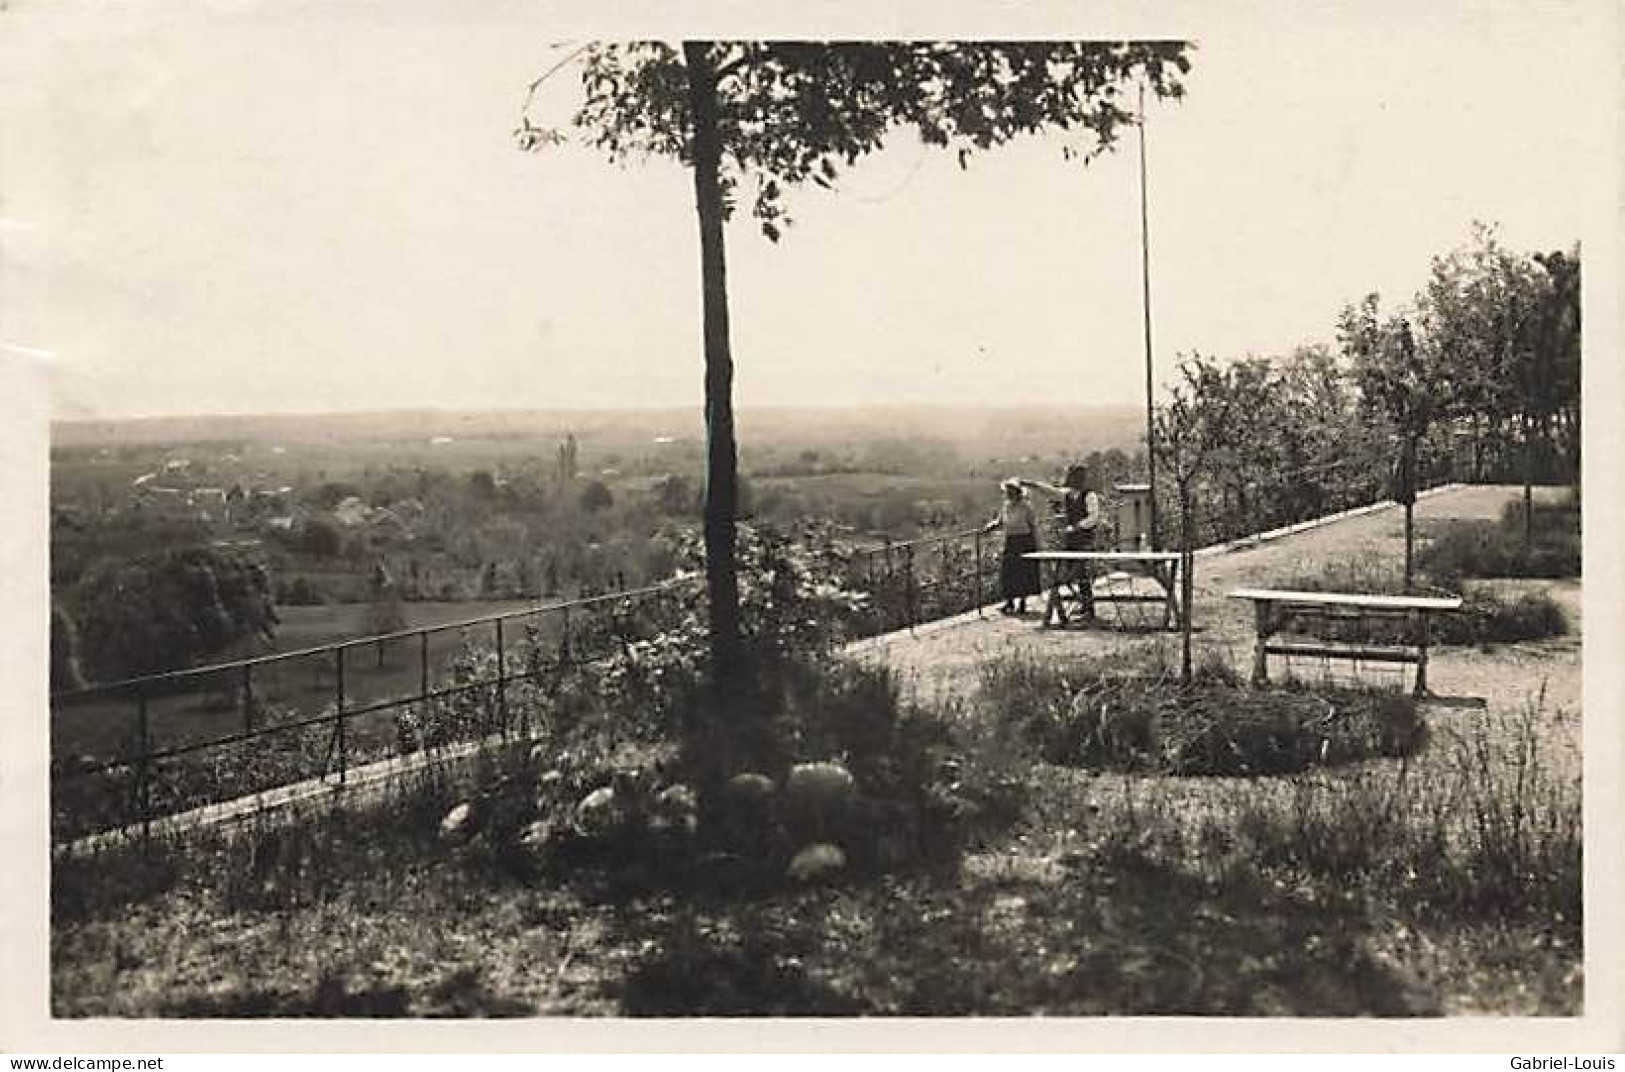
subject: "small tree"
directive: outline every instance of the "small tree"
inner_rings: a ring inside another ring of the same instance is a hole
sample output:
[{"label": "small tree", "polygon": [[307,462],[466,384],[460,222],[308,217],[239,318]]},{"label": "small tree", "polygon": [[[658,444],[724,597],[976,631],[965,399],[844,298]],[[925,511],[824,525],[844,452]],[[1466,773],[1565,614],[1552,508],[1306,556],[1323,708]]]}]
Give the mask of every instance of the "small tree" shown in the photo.
[{"label": "small tree", "polygon": [[[381,636],[406,629],[407,623],[400,592],[382,561],[376,563],[369,579],[368,603],[364,609],[361,624],[364,635]],[[382,640],[376,646],[378,667],[384,667],[387,646]]]},{"label": "small tree", "polygon": [[1388,423],[1398,454],[1393,463],[1393,497],[1404,507],[1404,585],[1409,591],[1414,581],[1414,505],[1418,480],[1418,450],[1434,421],[1450,412],[1454,383],[1436,348],[1420,344],[1407,317],[1397,315],[1383,319],[1379,314],[1379,296],[1369,294],[1358,307],[1346,307],[1340,318],[1339,331],[1344,351],[1352,358],[1362,398],[1371,416]]},{"label": "small tree", "polygon": [[1170,391],[1170,398],[1154,412],[1155,452],[1160,465],[1174,484],[1180,516],[1181,586],[1181,680],[1189,684],[1192,674],[1193,593],[1193,554],[1197,540],[1197,494],[1200,482],[1215,457],[1235,437],[1235,400],[1238,396],[1234,370],[1222,370],[1210,360],[1195,354],[1180,365],[1181,381]]}]

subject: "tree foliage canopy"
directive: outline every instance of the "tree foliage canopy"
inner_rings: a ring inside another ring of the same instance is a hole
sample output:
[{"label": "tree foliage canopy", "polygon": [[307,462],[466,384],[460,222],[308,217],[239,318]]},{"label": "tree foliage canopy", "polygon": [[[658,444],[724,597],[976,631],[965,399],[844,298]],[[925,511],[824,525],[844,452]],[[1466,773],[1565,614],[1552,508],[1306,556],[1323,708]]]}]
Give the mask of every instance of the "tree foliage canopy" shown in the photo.
[{"label": "tree foliage canopy", "polygon": [[1418,315],[1440,354],[1440,366],[1452,375],[1463,410],[1495,418],[1526,417],[1539,420],[1558,412],[1579,394],[1580,264],[1578,250],[1526,256],[1505,248],[1493,228],[1479,224],[1469,245],[1434,259],[1428,284],[1418,299]]},{"label": "tree foliage canopy", "polygon": [[1375,294],[1345,309],[1339,321],[1340,342],[1355,367],[1362,399],[1393,433],[1409,441],[1423,436],[1430,422],[1448,422],[1471,431],[1477,442],[1516,442],[1525,454],[1525,484],[1531,480],[1538,439],[1567,454],[1569,472],[1577,474],[1580,414],[1580,262],[1578,249],[1528,255],[1507,249],[1492,226],[1477,224],[1470,243],[1433,259],[1429,280],[1410,307],[1384,316]]},{"label": "tree foliage canopy", "polygon": [[91,675],[100,681],[188,667],[242,639],[257,636],[270,640],[278,621],[266,570],[236,554],[213,547],[192,547],[124,561],[108,561],[90,572],[78,588],[81,653]]},{"label": "tree foliage canopy", "polygon": [[[725,200],[730,211],[748,179],[753,213],[766,236],[776,241],[786,218],[781,199],[785,188],[807,182],[831,189],[844,169],[876,150],[896,128],[911,128],[926,145],[954,150],[962,167],[973,154],[1043,130],[1063,134],[1062,154],[1086,160],[1112,146],[1121,128],[1134,122],[1124,88],[1138,78],[1158,97],[1179,98],[1192,46],[1180,41],[1090,42],[750,42],[714,42],[707,45],[716,83]],[[616,161],[655,153],[690,162],[692,121],[686,68],[680,48],[660,41],[594,45],[585,50],[581,79],[586,98],[573,119],[590,143]],[[526,117],[518,134],[522,147],[537,148],[563,140],[561,134],[532,126]]]},{"label": "tree foliage canopy", "polygon": [[1167,399],[1154,414],[1155,448],[1159,460],[1165,465],[1184,496],[1201,476],[1207,463],[1235,441],[1241,411],[1237,403],[1246,397],[1257,372],[1245,363],[1224,365],[1195,353],[1180,363],[1180,381],[1171,388]]},{"label": "tree foliage canopy", "polygon": [[1450,413],[1457,395],[1450,366],[1439,359],[1439,350],[1432,339],[1418,340],[1409,319],[1402,315],[1382,316],[1378,294],[1367,295],[1358,306],[1346,307],[1339,320],[1339,337],[1345,352],[1352,360],[1361,396],[1373,416],[1391,423],[1397,434],[1407,438],[1420,438],[1434,420]]}]

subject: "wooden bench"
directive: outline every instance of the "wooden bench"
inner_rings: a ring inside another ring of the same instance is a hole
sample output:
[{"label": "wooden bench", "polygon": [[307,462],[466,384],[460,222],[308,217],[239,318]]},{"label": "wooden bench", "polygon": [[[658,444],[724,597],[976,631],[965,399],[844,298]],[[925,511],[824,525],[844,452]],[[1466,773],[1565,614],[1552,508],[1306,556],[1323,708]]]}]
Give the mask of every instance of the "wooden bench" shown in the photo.
[{"label": "wooden bench", "polygon": [[[1179,601],[1181,556],[1178,552],[1136,551],[1056,551],[1027,552],[1023,557],[1042,563],[1051,563],[1056,567],[1066,563],[1110,563],[1122,566],[1136,566],[1157,582],[1162,590],[1160,594],[1117,592],[1091,593],[1094,603],[1154,603],[1163,606],[1162,629],[1181,622]],[[1058,575],[1051,578],[1049,602],[1045,616],[1046,623],[1052,609],[1059,609],[1063,581]],[[1083,583],[1093,583],[1091,578]]]},{"label": "wooden bench", "polygon": [[[1463,603],[1459,597],[1398,596],[1333,592],[1312,592],[1247,588],[1230,592],[1231,598],[1245,599],[1254,603],[1256,636],[1253,675],[1255,685],[1268,682],[1268,655],[1296,656],[1410,664],[1417,666],[1414,693],[1418,698],[1428,694],[1427,675],[1430,614],[1457,612]],[[1373,619],[1402,622],[1408,639],[1397,643],[1315,638],[1299,640],[1277,639],[1283,627],[1303,617],[1323,622],[1344,621],[1362,625]]]}]

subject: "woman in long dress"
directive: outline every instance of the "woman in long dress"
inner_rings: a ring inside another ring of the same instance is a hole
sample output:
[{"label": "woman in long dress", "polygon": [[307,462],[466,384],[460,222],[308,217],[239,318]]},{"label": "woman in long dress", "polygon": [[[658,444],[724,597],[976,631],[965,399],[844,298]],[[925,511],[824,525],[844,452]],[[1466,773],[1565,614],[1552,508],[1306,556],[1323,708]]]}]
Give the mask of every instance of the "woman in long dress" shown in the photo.
[{"label": "woman in long dress", "polygon": [[1000,575],[1004,601],[1001,611],[1006,614],[1026,614],[1026,598],[1040,594],[1041,586],[1038,563],[1023,556],[1037,550],[1037,518],[1019,480],[1012,478],[1002,482],[1003,496],[998,514],[983,528],[986,533],[1002,528],[1004,536]]}]

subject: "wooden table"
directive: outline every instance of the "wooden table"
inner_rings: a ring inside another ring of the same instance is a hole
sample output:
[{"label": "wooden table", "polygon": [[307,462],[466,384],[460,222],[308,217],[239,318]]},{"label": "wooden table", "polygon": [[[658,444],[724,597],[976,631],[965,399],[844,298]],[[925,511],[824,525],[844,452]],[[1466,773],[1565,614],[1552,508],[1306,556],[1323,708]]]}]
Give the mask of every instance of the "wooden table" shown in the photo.
[{"label": "wooden table", "polygon": [[[1091,593],[1093,602],[1128,603],[1157,603],[1163,606],[1162,628],[1166,629],[1182,621],[1179,601],[1181,554],[1177,552],[1135,551],[1059,551],[1028,552],[1022,557],[1043,563],[1054,564],[1044,623],[1048,623],[1052,611],[1061,612],[1064,621],[1062,587],[1065,582],[1060,575],[1059,566],[1066,563],[1089,565],[1097,562],[1139,567],[1162,587],[1161,595],[1129,593]],[[1093,578],[1086,573],[1081,582],[1092,584]]]},{"label": "wooden table", "polygon": [[[1302,656],[1416,664],[1415,696],[1427,696],[1428,626],[1430,614],[1459,611],[1463,601],[1458,597],[1425,597],[1244,588],[1231,592],[1229,597],[1250,600],[1254,603],[1256,636],[1253,677],[1255,685],[1268,682],[1268,655]],[[1275,640],[1283,625],[1302,617],[1364,621],[1369,618],[1406,621],[1411,640],[1395,644],[1321,639]]]}]

